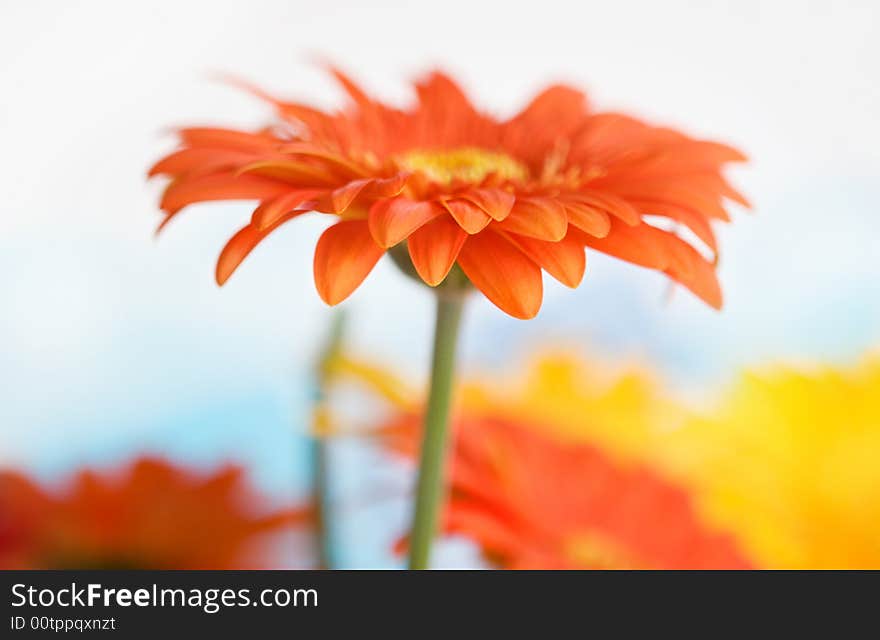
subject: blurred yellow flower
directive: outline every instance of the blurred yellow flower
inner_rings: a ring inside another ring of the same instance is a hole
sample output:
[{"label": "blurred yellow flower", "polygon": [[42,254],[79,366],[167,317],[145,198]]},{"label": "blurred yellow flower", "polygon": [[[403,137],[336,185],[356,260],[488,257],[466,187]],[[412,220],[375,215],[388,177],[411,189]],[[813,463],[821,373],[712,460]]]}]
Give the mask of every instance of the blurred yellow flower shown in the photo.
[{"label": "blurred yellow flower", "polygon": [[880,568],[880,356],[875,355],[852,369],[824,368],[808,373],[782,368],[741,376],[710,416],[695,419],[671,437],[666,453],[673,467],[682,471],[699,494],[702,507],[712,521],[737,532],[744,546],[762,567],[808,569]]},{"label": "blurred yellow flower", "polygon": [[[458,386],[456,402],[459,411],[473,417],[488,416],[543,425],[541,429],[565,441],[585,441],[601,446],[618,458],[638,459],[655,448],[658,438],[684,425],[689,417],[682,405],[676,402],[648,370],[636,365],[614,369],[564,349],[540,351],[524,363],[509,368],[507,374],[496,374],[464,378]],[[418,387],[381,365],[342,354],[330,365],[331,373],[337,380],[349,379],[365,386],[395,407],[407,409],[422,403]]]},{"label": "blurred yellow flower", "polygon": [[622,369],[605,367],[601,361],[592,361],[560,349],[539,353],[523,366],[514,367],[510,376],[488,376],[463,385],[461,392],[461,408],[470,415],[486,414],[540,425],[552,435],[568,441],[585,441],[601,447],[618,458],[640,460],[654,448],[652,444],[668,432],[679,428],[686,422],[687,416],[682,406],[676,402],[647,369],[635,365]]}]

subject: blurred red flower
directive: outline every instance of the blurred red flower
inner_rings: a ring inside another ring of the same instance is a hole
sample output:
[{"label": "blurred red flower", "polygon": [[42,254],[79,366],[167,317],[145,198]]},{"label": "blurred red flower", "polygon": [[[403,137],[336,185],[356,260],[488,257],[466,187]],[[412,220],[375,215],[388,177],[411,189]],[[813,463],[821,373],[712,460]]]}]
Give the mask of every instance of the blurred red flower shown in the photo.
[{"label": "blurred red flower", "polygon": [[263,534],[277,533],[296,522],[308,519],[309,510],[287,511],[265,509],[248,485],[242,468],[231,466],[209,473],[200,473],[157,459],[142,457],[118,472],[98,473],[91,470],[81,470],[69,484],[58,491],[48,490],[18,472],[0,471],[0,567],[36,569],[79,568],[210,569],[255,568],[260,564],[260,544]]}]

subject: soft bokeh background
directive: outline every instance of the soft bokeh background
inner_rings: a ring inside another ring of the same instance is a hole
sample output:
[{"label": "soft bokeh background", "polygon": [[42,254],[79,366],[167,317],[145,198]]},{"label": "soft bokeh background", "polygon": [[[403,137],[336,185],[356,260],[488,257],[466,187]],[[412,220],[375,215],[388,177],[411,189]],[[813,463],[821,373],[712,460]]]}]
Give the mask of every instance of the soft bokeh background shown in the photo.
[{"label": "soft bokeh background", "polygon": [[[579,2],[383,2],[155,2],[138,5],[110,2],[2,2],[0,11],[0,464],[22,467],[51,481],[83,463],[108,464],[144,450],[207,466],[231,459],[247,465],[259,486],[282,501],[309,492],[306,439],[312,360],[331,316],[311,285],[312,247],[325,222],[315,217],[274,233],[221,291],[212,280],[218,250],[251,211],[246,204],[199,205],[175,221],[168,233],[154,240],[160,185],[144,182],[145,168],[172,145],[167,126],[194,123],[255,125],[268,116],[266,106],[212,79],[216,72],[232,72],[285,95],[331,107],[340,94],[313,62],[316,56],[329,57],[388,100],[408,100],[407,80],[436,65],[453,72],[480,104],[500,114],[511,113],[542,85],[560,80],[586,87],[597,107],[619,109],[740,146],[754,161],[732,177],[757,206],[721,232],[725,311],[717,314],[679,290],[667,304],[663,279],[590,252],[586,282],[574,294],[549,280],[543,310],[535,322],[516,322],[479,297],[469,308],[462,353],[464,368],[508,367],[534,343],[561,339],[609,357],[641,360],[662,371],[687,394],[728,377],[737,366],[770,360],[850,362],[880,341],[880,260],[877,249],[880,202],[880,42],[875,35],[880,9],[876,2]],[[421,377],[427,368],[431,297],[384,260],[348,303],[352,346]],[[407,520],[402,498],[360,507],[356,496],[383,472],[373,452],[356,444],[337,447],[336,490],[351,499],[338,531],[343,561],[348,566],[394,566],[390,545]],[[467,545],[446,544],[438,564],[461,565],[471,561]]]}]

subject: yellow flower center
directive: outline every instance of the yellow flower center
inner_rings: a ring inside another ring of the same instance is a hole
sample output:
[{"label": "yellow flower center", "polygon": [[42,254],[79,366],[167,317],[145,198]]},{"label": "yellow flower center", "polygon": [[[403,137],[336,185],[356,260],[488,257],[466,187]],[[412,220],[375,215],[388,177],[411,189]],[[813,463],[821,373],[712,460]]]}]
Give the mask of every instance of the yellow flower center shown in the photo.
[{"label": "yellow flower center", "polygon": [[441,151],[412,151],[401,156],[397,161],[403,169],[420,172],[436,183],[449,184],[456,180],[472,183],[478,183],[491,174],[496,174],[507,180],[524,180],[528,175],[527,168],[506,154],[473,147],[464,147],[456,149]]}]

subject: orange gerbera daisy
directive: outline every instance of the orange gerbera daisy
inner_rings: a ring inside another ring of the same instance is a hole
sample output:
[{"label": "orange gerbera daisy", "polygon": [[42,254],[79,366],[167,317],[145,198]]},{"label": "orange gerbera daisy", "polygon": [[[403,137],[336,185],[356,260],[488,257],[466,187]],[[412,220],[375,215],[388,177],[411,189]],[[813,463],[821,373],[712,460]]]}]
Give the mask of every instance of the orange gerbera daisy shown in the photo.
[{"label": "orange gerbera daisy", "polygon": [[58,568],[226,569],[252,567],[259,559],[252,554],[262,535],[274,533],[308,516],[308,511],[287,512],[262,510],[251,504],[254,498],[239,467],[230,467],[208,474],[196,474],[158,459],[142,458],[129,465],[121,473],[99,474],[89,470],[81,471],[64,490],[57,492],[46,490],[22,474],[0,471],[0,567],[37,569]]},{"label": "orange gerbera daisy", "polygon": [[[594,445],[561,441],[549,435],[550,429],[504,418],[463,415],[455,424],[449,483],[450,491],[445,514],[445,531],[473,538],[489,560],[503,569],[740,569],[752,566],[731,536],[709,527],[696,513],[689,492],[646,465],[622,465]],[[402,414],[384,428],[385,433],[396,435],[396,447],[413,455],[421,418],[417,413]]]},{"label": "orange gerbera daisy", "polygon": [[230,239],[217,262],[216,279],[222,285],[258,243],[282,224],[306,212],[315,210],[338,218],[318,241],[314,258],[315,283],[321,298],[330,305],[341,302],[358,287],[387,250],[403,268],[430,285],[472,283],[500,308],[516,318],[534,318],[542,302],[542,269],[569,287],[578,286],[585,271],[585,246],[664,273],[717,309],[723,303],[712,257],[708,259],[674,232],[650,225],[644,216],[660,216],[690,229],[714,255],[717,247],[710,222],[728,219],[723,199],[749,204],[720,174],[724,163],[745,160],[738,150],[616,114],[592,112],[582,92],[564,85],[547,88],[511,119],[499,120],[477,110],[449,77],[435,72],[416,85],[417,103],[403,110],[375,101],[340,71],[332,70],[351,100],[343,111],[331,113],[265,96],[277,108],[278,120],[273,126],[252,132],[212,128],[181,129],[181,148],[158,162],[149,172],[172,178],[161,200],[166,222],[187,205],[205,200],[259,200],[250,222]]}]

